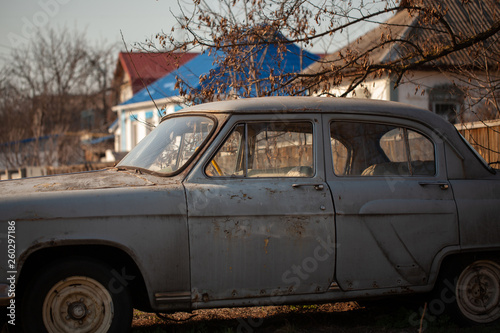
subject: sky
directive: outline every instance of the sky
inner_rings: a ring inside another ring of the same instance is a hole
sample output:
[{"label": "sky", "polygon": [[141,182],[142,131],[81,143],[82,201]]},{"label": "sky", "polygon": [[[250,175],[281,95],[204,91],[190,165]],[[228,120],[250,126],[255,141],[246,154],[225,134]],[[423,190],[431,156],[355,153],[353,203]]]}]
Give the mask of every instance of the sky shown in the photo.
[{"label": "sky", "polygon": [[[49,28],[84,31],[89,41],[99,44],[118,43],[124,50],[121,33],[128,46],[138,42],[143,42],[147,39],[154,39],[156,34],[162,31],[170,32],[171,28],[176,22],[172,13],[180,14],[179,3],[188,3],[193,0],[34,0],[0,0],[0,65],[1,67],[12,50],[28,42],[35,34],[38,29],[45,30]],[[317,45],[317,48],[309,51],[322,53],[326,50],[324,45]],[[218,0],[206,0],[214,3],[214,8],[217,4]],[[352,31],[351,39],[355,37],[357,31]]]},{"label": "sky", "polygon": [[127,44],[131,44],[135,42],[142,42],[147,38],[153,38],[158,32],[170,30],[175,21],[171,11],[179,14],[178,0],[28,0],[0,0],[0,57],[3,58],[10,53],[10,50],[27,41],[33,36],[38,28],[43,30],[52,27],[56,29],[66,29],[84,31],[90,41],[112,43],[117,42],[121,43],[121,31]]}]

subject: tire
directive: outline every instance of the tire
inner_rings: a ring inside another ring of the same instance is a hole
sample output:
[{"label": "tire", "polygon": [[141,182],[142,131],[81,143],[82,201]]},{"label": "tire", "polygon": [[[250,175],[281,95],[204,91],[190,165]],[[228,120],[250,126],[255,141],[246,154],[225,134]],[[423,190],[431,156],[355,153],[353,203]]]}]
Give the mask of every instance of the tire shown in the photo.
[{"label": "tire", "polygon": [[[449,313],[460,325],[467,325],[490,324],[499,321],[500,317],[500,266],[496,261],[486,259],[482,260],[469,261],[465,264],[458,264],[451,274],[448,274],[448,278],[441,283],[441,295],[443,300],[449,300],[446,305]],[[445,297],[447,291],[453,297]]]},{"label": "tire", "polygon": [[86,258],[75,257],[56,262],[46,267],[33,277],[22,297],[20,308],[20,322],[25,333],[46,332],[52,333],[59,332],[86,332],[91,333],[110,332],[115,333],[128,332],[131,326],[132,316],[132,304],[129,292],[125,286],[120,284],[120,274],[110,266],[102,262]]}]

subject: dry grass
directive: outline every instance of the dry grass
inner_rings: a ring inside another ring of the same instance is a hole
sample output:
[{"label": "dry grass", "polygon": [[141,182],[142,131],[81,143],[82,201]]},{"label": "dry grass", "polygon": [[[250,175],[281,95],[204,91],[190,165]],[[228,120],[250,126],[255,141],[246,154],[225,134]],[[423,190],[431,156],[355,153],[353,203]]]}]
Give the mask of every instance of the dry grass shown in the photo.
[{"label": "dry grass", "polygon": [[[312,329],[317,332],[328,332],[332,328],[330,319],[343,313],[351,312],[364,309],[355,302],[344,302],[319,305],[299,306],[267,306],[244,308],[224,308],[218,309],[196,310],[191,313],[177,313],[167,316],[170,320],[166,321],[159,318],[154,314],[134,310],[133,332],[236,332],[307,332]],[[348,332],[356,332],[353,330],[343,331]]]},{"label": "dry grass", "polygon": [[[191,313],[176,313],[168,316],[168,321],[159,318],[154,314],[134,311],[133,333],[162,333],[166,332],[185,333],[201,333],[205,332],[228,333],[236,332],[249,333],[255,332],[264,333],[304,333],[308,332],[324,333],[328,332],[357,333],[371,332],[376,333],[419,333],[419,325],[423,304],[409,305],[394,301],[386,302],[372,303],[364,307],[355,302],[348,302],[306,306],[267,306],[244,308],[228,308],[201,310],[196,310]],[[484,327],[462,328],[457,326],[448,318],[425,317],[425,332],[457,332],[461,333],[500,332],[500,325]]]}]

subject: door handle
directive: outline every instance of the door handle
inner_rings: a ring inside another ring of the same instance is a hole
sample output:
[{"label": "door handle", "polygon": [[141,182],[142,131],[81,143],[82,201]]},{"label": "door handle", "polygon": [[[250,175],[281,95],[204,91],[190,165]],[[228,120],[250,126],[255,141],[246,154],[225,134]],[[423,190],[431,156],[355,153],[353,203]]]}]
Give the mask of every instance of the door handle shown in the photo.
[{"label": "door handle", "polygon": [[448,182],[432,181],[427,182],[425,181],[420,181],[417,183],[421,186],[430,186],[428,185],[438,186],[443,190],[445,190],[449,188],[449,184]]},{"label": "door handle", "polygon": [[292,184],[292,187],[295,188],[306,186],[313,186],[316,190],[320,191],[324,189],[324,185],[322,184],[309,183],[306,183],[302,184]]}]

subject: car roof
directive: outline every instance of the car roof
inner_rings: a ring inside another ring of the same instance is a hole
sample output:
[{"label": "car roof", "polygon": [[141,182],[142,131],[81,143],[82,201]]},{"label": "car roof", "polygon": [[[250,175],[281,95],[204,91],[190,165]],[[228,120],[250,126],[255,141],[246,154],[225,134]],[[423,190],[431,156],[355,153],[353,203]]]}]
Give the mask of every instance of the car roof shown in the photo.
[{"label": "car roof", "polygon": [[266,97],[231,100],[201,104],[184,109],[176,113],[200,112],[240,114],[257,113],[327,113],[380,115],[411,119],[424,123],[432,127],[448,127],[451,125],[439,116],[427,110],[406,104],[395,102],[349,98],[319,97],[290,97]]}]

